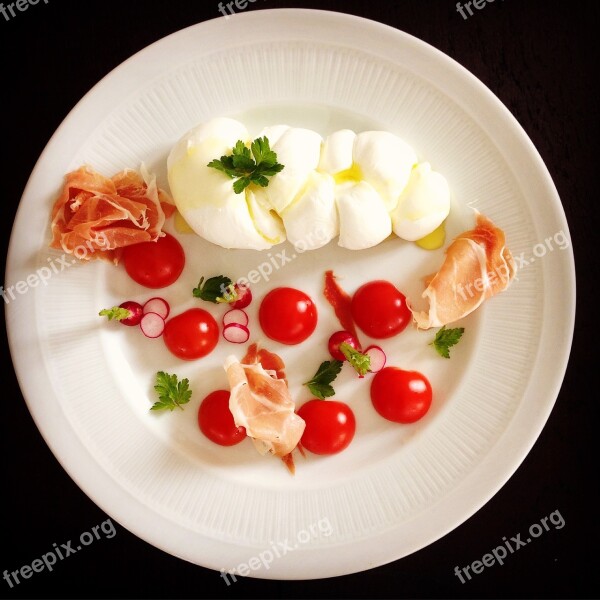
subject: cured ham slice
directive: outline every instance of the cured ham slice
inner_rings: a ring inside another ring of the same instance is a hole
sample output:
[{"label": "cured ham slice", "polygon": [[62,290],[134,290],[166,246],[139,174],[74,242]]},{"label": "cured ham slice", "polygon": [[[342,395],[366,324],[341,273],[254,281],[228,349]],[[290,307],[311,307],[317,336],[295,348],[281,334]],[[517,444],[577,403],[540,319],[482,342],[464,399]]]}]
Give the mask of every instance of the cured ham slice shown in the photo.
[{"label": "cured ham slice", "polygon": [[66,175],[63,188],[53,207],[51,224],[52,238],[50,246],[85,260],[102,259],[118,263],[124,247],[141,242],[154,241],[161,237],[166,214],[172,214],[174,207],[167,193],[157,188],[155,179],[142,167],[142,175],[128,168],[109,179],[87,166],[83,167]]},{"label": "cured ham slice", "polygon": [[299,442],[305,427],[305,421],[294,412],[295,406],[290,394],[285,377],[283,361],[277,356],[253,344],[241,362],[234,356],[227,357],[224,367],[229,381],[231,393],[229,404],[236,425],[245,427],[247,435],[251,437],[258,451],[262,454],[270,453],[283,459],[293,473],[293,463],[289,455]]},{"label": "cured ham slice", "polygon": [[505,290],[516,273],[516,266],[513,258],[505,243],[505,234],[486,217],[478,212],[476,227],[457,236],[447,250],[444,262],[437,274],[425,278],[427,287],[421,296],[429,301],[429,311],[413,311],[413,317],[418,327],[424,329],[442,326],[453,322],[469,314],[479,307],[485,300]]}]

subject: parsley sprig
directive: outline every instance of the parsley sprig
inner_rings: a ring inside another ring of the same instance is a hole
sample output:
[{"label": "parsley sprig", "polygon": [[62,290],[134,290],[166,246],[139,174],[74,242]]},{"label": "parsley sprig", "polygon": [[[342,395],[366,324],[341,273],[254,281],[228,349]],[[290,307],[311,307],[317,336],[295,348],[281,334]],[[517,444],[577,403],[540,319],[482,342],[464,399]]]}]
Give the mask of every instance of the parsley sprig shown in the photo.
[{"label": "parsley sprig", "polygon": [[435,339],[430,343],[441,356],[445,358],[450,358],[450,354],[449,349],[459,342],[464,332],[464,327],[450,329],[446,329],[445,324],[436,334]]},{"label": "parsley sprig", "polygon": [[270,182],[268,178],[278,173],[284,169],[284,165],[277,162],[277,154],[271,150],[268,138],[264,136],[253,141],[249,149],[240,139],[234,147],[231,155],[212,160],[207,166],[218,170],[235,180],[233,187],[236,194],[240,194],[246,187],[253,183],[266,188]]},{"label": "parsley sprig", "polygon": [[179,382],[176,374],[170,374],[160,371],[156,375],[156,384],[154,388],[157,392],[159,396],[159,400],[153,404],[150,410],[156,411],[168,409],[172,411],[176,408],[183,409],[181,405],[189,403],[193,391],[189,390],[189,380],[186,378]]},{"label": "parsley sprig", "polygon": [[319,367],[314,377],[310,380],[304,383],[315,397],[322,400],[335,394],[335,390],[330,384],[334,381],[341,370],[343,362],[335,359],[331,361],[324,361]]},{"label": "parsley sprig", "polygon": [[193,289],[193,296],[206,301],[214,303],[231,303],[237,301],[238,295],[235,285],[231,279],[225,276],[221,275],[205,280],[204,276],[201,278],[197,287]]}]

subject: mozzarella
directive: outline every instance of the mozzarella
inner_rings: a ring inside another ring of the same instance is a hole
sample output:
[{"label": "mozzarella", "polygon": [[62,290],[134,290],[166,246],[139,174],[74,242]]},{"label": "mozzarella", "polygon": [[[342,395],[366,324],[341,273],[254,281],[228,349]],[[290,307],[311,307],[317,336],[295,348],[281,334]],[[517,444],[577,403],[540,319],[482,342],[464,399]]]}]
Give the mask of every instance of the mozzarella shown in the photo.
[{"label": "mozzarella", "polygon": [[266,196],[265,188],[258,188],[254,189],[246,188],[246,198],[250,215],[256,229],[268,242],[274,245],[282,242],[286,240],[286,233],[281,218],[271,209]]},{"label": "mozzarella", "polygon": [[369,131],[357,134],[347,128],[334,132],[324,140],[314,131],[281,124],[264,128],[257,137],[266,136],[284,169],[270,178],[266,188],[251,183],[241,194],[235,194],[232,180],[223,173],[207,166],[210,161],[230,154],[239,139],[249,147],[252,139],[243,124],[233,119],[215,118],[187,132],[172,149],[167,161],[169,181],[174,200],[182,216],[196,233],[209,241],[227,248],[266,250],[286,240],[304,250],[322,247],[339,234],[339,246],[351,249],[369,248],[386,239],[392,231],[405,240],[416,241],[430,234],[444,221],[450,211],[450,193],[446,180],[427,163],[417,164],[417,158],[412,148],[395,135],[384,131]]},{"label": "mozzarella", "polygon": [[400,195],[409,180],[412,167],[417,163],[417,157],[412,148],[398,137],[388,132],[380,131],[371,131],[358,134],[354,143],[353,156],[354,162],[359,166],[364,179],[374,187],[384,200],[387,211],[395,210]]},{"label": "mozzarella", "polygon": [[353,165],[353,149],[356,136],[355,132],[346,129],[340,130],[328,136],[323,145],[318,170],[331,175],[335,175],[343,171],[350,170]]},{"label": "mozzarella", "polygon": [[269,184],[266,189],[268,199],[271,206],[278,214],[282,214],[286,207],[296,198],[297,194],[301,191],[309,176],[319,165],[322,139],[320,135],[311,130],[299,128],[289,128],[284,131],[271,148],[276,152],[278,162],[284,165],[284,170],[270,178]]},{"label": "mozzarella", "polygon": [[440,174],[432,170],[430,164],[425,162],[420,164],[413,169],[408,183],[400,198],[397,206],[391,215],[394,233],[403,239],[410,241],[419,240],[434,231],[448,216],[450,209],[450,191],[446,179]]},{"label": "mozzarella", "polygon": [[391,234],[392,230],[391,219],[382,198],[371,185],[366,182],[339,184],[336,199],[340,223],[340,234],[338,244],[342,247],[354,250],[364,249],[377,245]]},{"label": "mozzarella", "polygon": [[[177,143],[170,154],[167,162],[169,183],[176,206],[185,220],[196,233],[205,239],[226,248],[254,249],[259,250],[271,248],[273,242],[271,237],[278,226],[277,218],[251,204],[255,208],[254,215],[259,216],[261,230],[266,232],[266,237],[260,234],[252,218],[245,193],[236,194],[233,189],[232,180],[217,170],[207,166],[210,161],[230,153],[237,140],[249,142],[249,134],[242,124],[231,119],[216,118],[190,131]],[[267,222],[270,217],[272,224]]]},{"label": "mozzarella", "polygon": [[339,234],[339,221],[335,202],[334,179],[329,175],[312,172],[303,190],[292,204],[287,207],[282,213],[283,221],[288,240],[300,251],[319,248],[325,245]]}]

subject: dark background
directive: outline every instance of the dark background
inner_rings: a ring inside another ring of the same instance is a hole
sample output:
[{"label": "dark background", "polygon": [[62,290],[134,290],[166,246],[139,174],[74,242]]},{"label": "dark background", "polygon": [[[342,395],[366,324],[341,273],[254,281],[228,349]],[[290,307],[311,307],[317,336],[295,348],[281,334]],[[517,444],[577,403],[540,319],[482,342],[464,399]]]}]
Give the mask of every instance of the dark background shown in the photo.
[{"label": "dark background", "polygon": [[[118,526],[116,537],[98,541],[48,572],[39,573],[12,589],[0,578],[0,590],[4,597],[43,598],[368,597],[598,597],[598,466],[593,435],[597,430],[597,301],[597,187],[597,158],[598,102],[594,87],[598,66],[597,32],[599,11],[597,2],[550,3],[521,0],[497,0],[463,21],[452,0],[291,1],[258,0],[246,10],[287,7],[318,8],[346,12],[380,21],[412,34],[450,55],[484,82],[514,114],[538,148],[556,184],[565,209],[573,241],[578,273],[578,303],[575,339],[567,375],[553,413],[534,448],[511,479],[490,502],[460,527],[430,546],[400,561],[366,572],[327,580],[288,582],[242,579],[228,588],[217,573],[168,556]],[[147,45],[188,25],[219,16],[216,0],[168,1],[42,1],[8,22],[0,15],[2,65],[1,144],[2,150],[2,253],[6,254],[13,218],[28,176],[50,136],[82,95],[118,64]],[[108,518],[68,477],[48,449],[30,417],[6,353],[2,373],[2,560],[0,570],[15,570],[53,548],[51,544],[73,539]],[[558,509],[567,523],[563,529],[549,531],[500,565],[488,569],[463,586],[453,574],[454,565],[466,566],[502,542],[502,537],[514,535]]]}]

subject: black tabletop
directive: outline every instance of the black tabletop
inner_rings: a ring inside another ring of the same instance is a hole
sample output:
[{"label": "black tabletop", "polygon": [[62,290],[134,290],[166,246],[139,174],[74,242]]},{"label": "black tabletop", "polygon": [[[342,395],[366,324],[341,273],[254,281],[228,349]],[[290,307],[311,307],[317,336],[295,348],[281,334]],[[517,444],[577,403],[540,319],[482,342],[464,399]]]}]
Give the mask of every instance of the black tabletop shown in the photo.
[{"label": "black tabletop", "polygon": [[[254,0],[244,10],[291,7],[336,10],[376,20],[412,34],[453,57],[487,85],[513,113],[540,152],[558,189],[570,226],[578,273],[578,306],[575,338],[566,377],[555,407],[539,439],[516,473],[482,509],[445,537],[400,561],[350,576],[314,581],[270,581],[242,578],[228,586],[216,572],[193,565],[159,551],[118,525],[81,551],[38,573],[20,569],[109,519],[70,479],[47,447],[32,420],[19,389],[8,355],[4,353],[2,395],[2,555],[0,588],[3,597],[34,598],[353,597],[598,597],[598,466],[593,435],[598,429],[595,329],[597,325],[597,250],[598,204],[596,154],[591,146],[598,132],[598,102],[596,97],[598,2],[555,3],[524,0],[475,0],[457,4],[452,0],[340,0],[302,1]],[[0,42],[2,50],[2,96],[1,111],[3,251],[6,255],[13,219],[30,172],[51,135],[80,98],[107,73],[141,48],[186,26],[220,16],[217,0],[126,1],[21,0],[0,4]],[[551,527],[531,543],[509,552],[503,563],[481,569],[472,563],[545,518]],[[10,574],[19,570],[19,584]],[[470,565],[470,580],[463,570]]]}]

